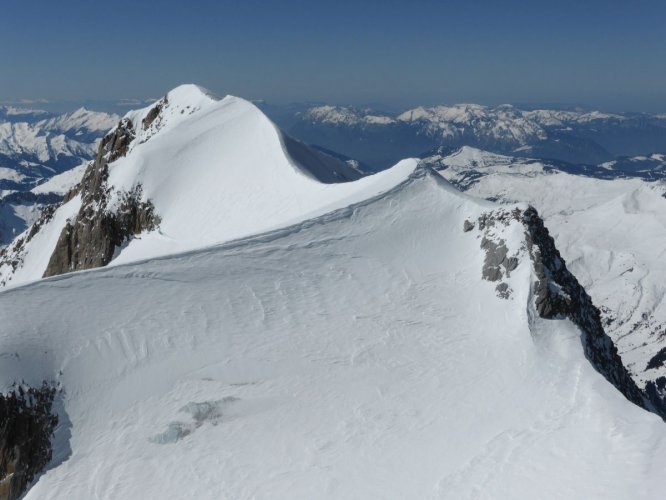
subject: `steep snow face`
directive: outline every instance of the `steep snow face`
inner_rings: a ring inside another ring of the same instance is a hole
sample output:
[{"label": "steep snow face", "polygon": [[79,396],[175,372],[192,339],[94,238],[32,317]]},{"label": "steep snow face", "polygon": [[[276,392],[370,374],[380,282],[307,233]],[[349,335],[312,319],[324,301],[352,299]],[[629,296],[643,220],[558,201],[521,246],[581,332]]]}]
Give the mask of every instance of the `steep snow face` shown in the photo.
[{"label": "steep snow face", "polygon": [[63,196],[75,187],[81,180],[85,171],[88,166],[87,162],[52,177],[45,182],[37,186],[31,190],[31,193],[38,194],[47,194],[51,193]]},{"label": "steep snow face", "polygon": [[572,498],[656,498],[666,485],[665,427],[661,420],[626,401],[583,357],[579,333],[568,320],[547,321],[536,318],[530,289],[534,278],[525,250],[524,228],[516,221],[492,229],[519,261],[505,280],[513,292],[508,299],[498,297],[494,283],[481,279],[486,256],[477,231],[462,231],[466,222],[498,207],[466,197],[432,175],[417,175],[381,197],[298,225],[212,249],[157,260],[58,277],[0,293],[2,361],[0,379],[5,386],[17,378],[36,385],[45,379],[61,382],[60,418],[53,464],[26,495],[26,499],[153,498],[371,498],[402,499],[491,497],[495,499]]},{"label": "steep snow face", "polygon": [[314,156],[303,163],[292,156],[280,131],[251,103],[235,97],[228,97],[219,101],[209,100],[191,107],[200,109],[190,115],[183,113],[178,93],[169,94],[169,106],[163,113],[163,124],[152,125],[160,131],[145,139],[140,131],[133,149],[110,167],[109,184],[119,190],[128,190],[137,184],[142,185],[145,198],[152,200],[161,219],[160,230],[131,241],[118,257],[118,263],[155,255],[198,248],[288,224],[385,191],[405,179],[415,167],[415,161],[404,162],[387,172],[352,183],[325,184],[317,180],[318,170],[323,167]]},{"label": "steep snow face", "polygon": [[[10,191],[0,192],[0,251],[6,246],[11,244],[16,238],[38,221],[43,210],[50,206],[60,204],[64,196],[80,182],[89,163],[85,163],[52,177],[28,191]],[[0,169],[0,177],[7,171],[7,178],[14,180],[18,183],[22,183],[28,179],[32,182],[34,180],[20,174],[14,169]],[[0,275],[4,274],[0,270]]]},{"label": "steep snow face", "polygon": [[[666,376],[666,340],[666,270],[662,263],[666,238],[666,184],[662,182],[647,182],[637,179],[602,180],[558,171],[552,167],[541,174],[538,170],[526,172],[525,160],[519,159],[497,161],[496,155],[477,151],[473,155],[460,153],[437,160],[441,175],[467,189],[467,194],[510,202],[523,201],[535,206],[546,221],[559,249],[573,272],[602,311],[606,332],[613,338],[625,363],[640,386]],[[460,161],[463,156],[475,156],[476,161]]]},{"label": "steep snow face", "polygon": [[4,286],[10,281],[16,284],[36,279],[42,276],[60,236],[62,229],[68,221],[75,217],[81,207],[81,197],[77,196],[59,207],[53,214],[49,212],[42,212],[32,226],[22,233],[9,245],[3,251],[0,269],[0,286]]},{"label": "steep snow face", "polygon": [[[110,162],[104,191],[110,195],[98,212],[113,213],[123,202],[127,193],[141,191],[142,200],[151,202],[160,221],[159,228],[128,241],[117,251],[114,263],[122,263],[205,247],[290,224],[366,199],[388,190],[406,179],[414,171],[416,160],[407,160],[384,172],[352,182],[333,182],[357,179],[360,175],[344,162],[315,151],[285,136],[252,103],[230,96],[220,100],[193,84],[176,88],[153,106],[127,114],[123,121],[128,124],[132,139],[122,157]],[[6,281],[37,279],[44,274],[49,261],[40,258],[33,267],[17,274],[11,265],[0,269]],[[43,229],[60,233],[68,222],[77,224],[77,214],[63,206],[66,217],[56,216]],[[52,247],[36,251],[43,257],[54,251]],[[31,242],[20,251],[25,254],[33,252]],[[72,178],[55,180],[69,184]],[[88,167],[94,170],[102,163]]]}]

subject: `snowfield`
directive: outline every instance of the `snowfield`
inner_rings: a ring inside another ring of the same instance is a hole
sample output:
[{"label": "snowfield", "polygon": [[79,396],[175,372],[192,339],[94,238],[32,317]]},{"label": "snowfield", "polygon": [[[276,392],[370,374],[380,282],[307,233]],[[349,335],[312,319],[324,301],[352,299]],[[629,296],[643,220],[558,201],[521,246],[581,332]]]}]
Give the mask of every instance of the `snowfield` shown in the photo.
[{"label": "snowfield", "polygon": [[[660,314],[662,273],[648,266],[659,262],[664,221],[661,190],[638,180],[609,183],[555,172],[545,165],[467,149],[440,161],[438,174],[427,164],[408,159],[383,172],[363,178],[347,164],[287,137],[250,102],[230,96],[220,100],[195,85],[184,85],[151,106],[125,115],[133,130],[132,141],[106,152],[120,155],[109,161],[104,197],[78,220],[91,193],[75,193],[36,231],[26,230],[9,250],[23,265],[6,264],[0,273],[12,285],[0,291],[0,389],[7,392],[17,380],[36,387],[48,380],[58,386],[53,460],[26,493],[24,499],[399,499],[660,499],[666,486],[666,427],[661,418],[631,403],[585,359],[580,330],[568,319],[542,320],[535,307],[538,274],[529,254],[534,250],[520,216],[531,200],[542,212],[565,256],[598,305],[611,304],[617,319],[614,339],[624,342],[619,329],[648,308]],[[94,218],[117,209],[124,194],[138,189],[144,202],[152,202],[160,226],[126,241],[108,267],[40,279],[67,223],[92,224]],[[67,192],[83,178],[83,166],[44,185],[41,192]],[[620,299],[610,293],[624,280],[641,289]],[[634,369],[633,352],[625,341],[622,354]],[[498,247],[504,250],[502,263],[491,264]],[[644,238],[632,248],[627,238]],[[443,177],[468,190],[464,194]],[[604,246],[616,253],[602,256]]]},{"label": "snowfield", "polygon": [[494,499],[573,498],[658,498],[666,485],[666,429],[662,420],[630,403],[583,358],[579,331],[567,320],[543,320],[536,317],[531,292],[532,266],[523,249],[525,231],[519,222],[495,229],[521,261],[507,280],[513,292],[509,299],[498,298],[493,284],[481,279],[484,256],[478,231],[463,232],[463,223],[497,207],[464,196],[434,174],[420,170],[386,194],[291,227],[212,248],[159,259],[61,276],[0,292],[2,362],[0,380],[58,381],[62,386],[54,462],[26,495],[25,499],[156,498],[304,498],[490,498]]}]

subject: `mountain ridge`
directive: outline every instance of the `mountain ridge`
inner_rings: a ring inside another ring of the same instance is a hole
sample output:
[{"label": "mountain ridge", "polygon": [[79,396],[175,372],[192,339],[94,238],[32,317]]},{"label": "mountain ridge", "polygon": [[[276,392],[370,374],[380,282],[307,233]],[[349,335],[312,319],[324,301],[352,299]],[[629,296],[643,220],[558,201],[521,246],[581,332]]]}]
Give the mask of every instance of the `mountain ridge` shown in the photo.
[{"label": "mountain ridge", "polygon": [[[572,491],[622,498],[630,489],[647,498],[663,486],[663,475],[650,474],[646,464],[662,463],[666,456],[659,438],[663,421],[628,402],[584,360],[579,331],[569,320],[544,320],[537,313],[531,284],[537,276],[526,244],[524,222],[513,217],[514,210],[528,210],[525,204],[502,207],[461,193],[432,170],[420,168],[391,190],[310,220],[214,248],[50,278],[0,292],[0,311],[13,311],[1,333],[2,343],[16,353],[0,364],[0,381],[22,376],[31,385],[54,378],[65,390],[56,397],[61,426],[56,429],[53,465],[27,493],[26,499],[47,497],[88,498],[99,486],[120,496],[156,497],[183,494],[244,496],[248,484],[258,484],[249,495],[260,498],[311,498],[316,491],[331,499],[361,493],[364,497],[421,498],[434,490],[457,498],[479,486],[479,478],[500,497],[527,498],[550,491],[553,499]],[[513,293],[508,297],[499,296],[494,282],[482,278],[488,254],[482,238],[501,243],[517,262],[503,268],[501,280]],[[192,466],[203,480],[190,484],[178,476],[184,462]],[[29,297],[43,305],[31,315],[19,314]],[[78,315],[53,314],[69,304],[80,304]],[[477,229],[465,231],[465,221],[476,221]]]},{"label": "mountain ridge", "polygon": [[[54,221],[40,222],[40,231],[27,230],[5,249],[0,269],[5,283],[27,272],[26,279],[37,279],[36,271],[48,275],[129,260],[203,247],[288,223],[293,220],[323,212],[355,199],[389,188],[414,169],[415,163],[404,162],[384,173],[352,183],[341,182],[358,179],[362,176],[352,165],[333,156],[313,149],[285,135],[251,103],[232,96],[220,99],[193,84],[176,88],[151,106],[127,114],[101,142],[96,159],[87,166],[82,181],[64,197],[65,202],[53,215]],[[37,251],[39,262],[29,262],[33,244],[51,249],[50,264],[44,261],[44,249]],[[43,243],[31,243],[35,237]]]}]

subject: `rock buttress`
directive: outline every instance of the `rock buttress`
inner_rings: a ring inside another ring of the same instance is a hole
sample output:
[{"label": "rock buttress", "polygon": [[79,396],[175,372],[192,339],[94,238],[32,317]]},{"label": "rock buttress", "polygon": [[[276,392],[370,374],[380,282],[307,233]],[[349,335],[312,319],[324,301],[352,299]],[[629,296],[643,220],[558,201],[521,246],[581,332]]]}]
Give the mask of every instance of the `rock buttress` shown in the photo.
[{"label": "rock buttress", "polygon": [[134,235],[154,229],[159,225],[159,219],[150,201],[142,201],[142,190],[140,185],[135,186],[130,192],[116,192],[116,208],[108,208],[112,189],[108,186],[109,164],[127,154],[130,146],[136,135],[131,120],[123,119],[116,128],[102,140],[96,158],[87,168],[78,190],[82,200],[80,209],[76,217],[68,221],[62,231],[43,276],[47,277],[73,271],[105,266],[111,261],[117,248]]},{"label": "rock buttress", "polygon": [[0,395],[0,500],[17,500],[33,480],[44,468],[52,457],[52,446],[51,439],[58,420],[58,416],[52,413],[52,406],[56,390],[45,383],[41,388],[31,388],[25,389],[21,386],[5,395]]},{"label": "rock buttress", "polygon": [[541,317],[549,319],[560,317],[570,318],[582,331],[582,341],[586,356],[594,367],[630,401],[642,407],[659,414],[664,418],[666,414],[651,403],[648,395],[640,390],[624,365],[611,338],[605,333],[601,320],[600,312],[587,293],[567,267],[545,225],[534,208],[530,207],[522,213],[522,221],[526,229],[527,244],[537,278],[535,285],[535,304],[537,312]]}]

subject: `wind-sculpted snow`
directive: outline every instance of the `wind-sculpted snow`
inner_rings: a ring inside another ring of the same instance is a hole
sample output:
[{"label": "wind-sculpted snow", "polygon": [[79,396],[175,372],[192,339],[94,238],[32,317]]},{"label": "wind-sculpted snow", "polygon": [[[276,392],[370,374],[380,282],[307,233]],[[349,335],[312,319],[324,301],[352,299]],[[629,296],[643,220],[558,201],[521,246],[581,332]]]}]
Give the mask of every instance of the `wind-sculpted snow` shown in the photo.
[{"label": "wind-sculpted snow", "polygon": [[[481,279],[485,256],[478,230],[463,231],[464,221],[474,221],[499,207],[462,194],[436,175],[421,169],[387,193],[295,225],[204,250],[56,277],[1,292],[0,382],[56,380],[63,386],[62,421],[71,422],[71,439],[62,440],[64,429],[56,429],[54,454],[69,458],[48,470],[26,494],[26,500],[58,498],[255,498],[491,498],[495,499],[602,498],[658,498],[666,485],[662,471],[666,464],[665,427],[660,418],[627,401],[584,357],[580,331],[569,319],[545,320],[536,313],[531,285],[536,280],[530,258],[521,258],[505,280],[514,292],[507,299],[496,296],[495,283]],[[503,238],[511,256],[526,246],[524,223],[513,219],[492,228],[492,238]]]}]

